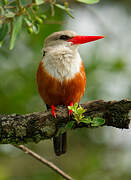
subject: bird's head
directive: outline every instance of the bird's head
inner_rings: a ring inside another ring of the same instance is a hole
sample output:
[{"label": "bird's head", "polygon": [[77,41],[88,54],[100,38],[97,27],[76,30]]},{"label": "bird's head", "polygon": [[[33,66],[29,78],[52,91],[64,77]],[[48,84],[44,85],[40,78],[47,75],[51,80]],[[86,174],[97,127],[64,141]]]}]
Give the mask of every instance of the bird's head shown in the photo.
[{"label": "bird's head", "polygon": [[56,48],[60,47],[67,48],[65,47],[72,49],[77,49],[77,47],[81,44],[87,43],[93,41],[95,41],[99,39],[104,38],[104,36],[82,36],[78,35],[74,32],[69,30],[65,30],[67,31],[62,31],[56,32],[50,35],[45,39],[44,48],[45,49],[52,48],[56,49],[54,48],[58,47]]}]

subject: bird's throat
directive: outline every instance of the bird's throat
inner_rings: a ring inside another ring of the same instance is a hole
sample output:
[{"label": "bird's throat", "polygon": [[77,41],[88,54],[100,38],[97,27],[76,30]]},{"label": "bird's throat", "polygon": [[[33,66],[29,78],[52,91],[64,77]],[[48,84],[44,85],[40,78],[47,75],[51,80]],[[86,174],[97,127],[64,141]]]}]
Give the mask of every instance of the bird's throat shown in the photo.
[{"label": "bird's throat", "polygon": [[82,61],[80,56],[78,52],[74,53],[75,54],[69,53],[68,53],[65,51],[57,52],[59,51],[53,53],[49,53],[49,51],[44,57],[42,61],[44,68],[52,77],[57,79],[58,80],[62,82],[65,80],[69,80],[75,77],[76,74],[80,72],[81,63]]}]

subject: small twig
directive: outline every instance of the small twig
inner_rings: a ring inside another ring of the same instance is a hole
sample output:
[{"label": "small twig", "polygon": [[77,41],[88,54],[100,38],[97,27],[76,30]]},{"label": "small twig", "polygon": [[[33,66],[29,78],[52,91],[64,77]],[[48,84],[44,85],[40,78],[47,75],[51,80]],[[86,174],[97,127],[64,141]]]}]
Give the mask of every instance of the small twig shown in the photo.
[{"label": "small twig", "polygon": [[54,16],[55,14],[54,8],[54,4],[50,4],[51,10],[51,16]]},{"label": "small twig", "polygon": [[16,9],[16,6],[5,6],[5,9]]},{"label": "small twig", "polygon": [[24,8],[29,8],[36,5],[36,3],[32,3],[25,5]]},{"label": "small twig", "polygon": [[28,154],[42,163],[49,167],[63,177],[64,179],[69,180],[75,180],[73,178],[68,175],[64,172],[51,162],[42,157],[28,148],[23,145],[18,145],[20,146],[14,145],[15,147],[20,149],[24,152]]},{"label": "small twig", "polygon": [[16,0],[16,3],[20,11],[22,8],[20,1],[21,0]]}]

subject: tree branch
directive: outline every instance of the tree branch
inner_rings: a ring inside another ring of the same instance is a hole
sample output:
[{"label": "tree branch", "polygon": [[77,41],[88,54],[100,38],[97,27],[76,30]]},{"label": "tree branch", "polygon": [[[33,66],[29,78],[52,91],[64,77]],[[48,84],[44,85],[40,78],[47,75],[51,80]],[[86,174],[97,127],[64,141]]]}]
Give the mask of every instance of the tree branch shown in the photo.
[{"label": "tree branch", "polygon": [[23,145],[18,145],[20,146],[14,145],[15,147],[30,155],[31,156],[42,163],[43,164],[44,164],[53,170],[64,178],[64,179],[69,180],[73,180],[73,178],[68,175],[56,166],[51,162],[42,157],[28,148]]},{"label": "tree branch", "polygon": [[[39,142],[40,140],[49,139],[56,135],[58,131],[60,128],[64,128],[68,121],[73,120],[73,116],[72,115],[69,119],[68,115],[67,108],[62,106],[58,106],[56,110],[56,114],[57,118],[53,118],[50,111],[41,112],[37,112],[29,114],[21,115],[16,114],[6,115],[0,115],[0,143],[3,144],[24,144],[30,142]],[[85,108],[86,112],[84,113],[85,117],[87,116],[92,118],[96,117],[100,117],[106,120],[104,126],[112,126],[118,128],[123,128],[128,129],[129,127],[130,120],[129,116],[129,112],[131,109],[131,101],[127,100],[115,101],[110,101],[106,102],[102,100],[99,100],[95,101],[91,101],[86,104],[84,104],[80,105]],[[92,124],[79,123],[81,124],[74,123],[76,124],[72,127],[75,128],[83,128],[81,127],[94,128],[90,125]]]}]

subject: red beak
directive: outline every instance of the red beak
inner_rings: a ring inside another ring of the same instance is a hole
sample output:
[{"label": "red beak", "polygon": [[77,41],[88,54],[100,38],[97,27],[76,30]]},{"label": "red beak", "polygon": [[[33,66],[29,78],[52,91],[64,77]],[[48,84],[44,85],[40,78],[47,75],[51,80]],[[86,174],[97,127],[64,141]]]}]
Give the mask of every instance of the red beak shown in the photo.
[{"label": "red beak", "polygon": [[72,42],[74,44],[81,44],[88,43],[89,42],[98,40],[104,38],[104,36],[74,36],[74,37],[68,40],[68,42]]}]

